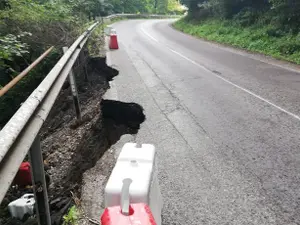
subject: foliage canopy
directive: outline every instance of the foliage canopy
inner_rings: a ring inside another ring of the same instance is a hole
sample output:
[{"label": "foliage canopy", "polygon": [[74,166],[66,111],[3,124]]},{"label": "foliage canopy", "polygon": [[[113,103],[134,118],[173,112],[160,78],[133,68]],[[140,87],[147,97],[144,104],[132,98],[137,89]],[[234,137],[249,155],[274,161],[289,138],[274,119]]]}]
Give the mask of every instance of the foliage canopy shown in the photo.
[{"label": "foliage canopy", "polygon": [[193,19],[204,19],[209,17],[213,18],[226,19],[232,19],[243,20],[241,25],[250,25],[254,23],[267,24],[272,24],[280,29],[290,32],[290,31],[295,33],[299,32],[300,26],[300,0],[181,0],[181,3],[185,5],[189,8],[189,17]]}]

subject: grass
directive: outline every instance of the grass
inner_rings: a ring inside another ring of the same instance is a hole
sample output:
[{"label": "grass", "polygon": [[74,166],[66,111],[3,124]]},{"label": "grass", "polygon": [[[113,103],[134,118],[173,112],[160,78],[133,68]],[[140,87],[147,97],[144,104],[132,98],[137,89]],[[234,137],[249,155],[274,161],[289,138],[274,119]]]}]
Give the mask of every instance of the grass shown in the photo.
[{"label": "grass", "polygon": [[208,20],[199,22],[192,21],[188,21],[183,18],[174,23],[175,28],[185,33],[208,40],[226,44],[251,51],[260,53],[271,56],[278,59],[285,60],[298,64],[300,64],[300,35],[284,34],[270,26],[258,27],[260,26],[255,25],[245,28],[232,21]]},{"label": "grass", "polygon": [[79,212],[79,211],[75,205],[73,206],[69,209],[68,214],[67,214],[63,216],[63,221],[64,219],[63,225],[76,225],[78,224]]}]

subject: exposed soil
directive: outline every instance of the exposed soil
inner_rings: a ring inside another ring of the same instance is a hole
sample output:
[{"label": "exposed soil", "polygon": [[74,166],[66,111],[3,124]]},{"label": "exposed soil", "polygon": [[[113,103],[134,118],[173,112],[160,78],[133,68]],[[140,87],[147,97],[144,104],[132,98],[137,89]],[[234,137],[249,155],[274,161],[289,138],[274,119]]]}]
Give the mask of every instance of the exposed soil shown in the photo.
[{"label": "exposed soil", "polygon": [[[94,166],[99,159],[110,146],[117,142],[123,134],[136,134],[141,124],[145,119],[142,107],[135,103],[124,103],[116,101],[106,100],[102,101],[103,95],[109,87],[109,82],[114,76],[118,75],[118,71],[106,65],[105,58],[89,58],[86,68],[77,68],[74,72],[82,75],[76,77],[81,108],[82,116],[82,121],[77,121],[73,107],[73,101],[70,88],[68,83],[65,84],[40,133],[41,137],[41,142],[46,169],[51,179],[48,190],[51,212],[52,224],[61,224],[63,216],[74,202],[74,197],[80,198],[82,177],[83,173]],[[30,189],[23,190],[11,188],[2,204],[0,224],[36,224],[35,219],[31,218],[24,222],[9,218],[6,206],[9,202],[19,197],[24,193],[30,191]],[[85,70],[88,76],[82,76]]]}]

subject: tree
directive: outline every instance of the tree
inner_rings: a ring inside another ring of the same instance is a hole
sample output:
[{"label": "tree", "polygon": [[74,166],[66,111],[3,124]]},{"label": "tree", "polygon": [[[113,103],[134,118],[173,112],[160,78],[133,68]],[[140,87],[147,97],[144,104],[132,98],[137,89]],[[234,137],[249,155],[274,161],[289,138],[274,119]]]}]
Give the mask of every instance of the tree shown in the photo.
[{"label": "tree", "polygon": [[1,0],[0,3],[0,10],[2,10],[9,7],[9,3],[8,0]]},{"label": "tree", "polygon": [[282,25],[283,28],[286,29],[290,28],[294,33],[296,33],[300,32],[300,2],[295,0],[289,0],[275,1],[275,0],[271,2],[273,2],[273,6],[274,16],[278,24]]},{"label": "tree", "polygon": [[183,10],[182,6],[178,0],[168,0],[168,12],[171,13],[173,12],[179,14],[183,13],[184,10]]},{"label": "tree", "polygon": [[167,12],[168,8],[168,0],[157,0],[157,7],[156,12],[159,14],[165,14]]},{"label": "tree", "polygon": [[188,9],[188,11],[191,17],[197,17],[196,15],[199,10],[199,6],[207,1],[205,0],[180,0],[181,4],[185,5]]},{"label": "tree", "polygon": [[218,18],[223,19],[233,19],[241,23],[240,24],[245,26],[250,25],[256,22],[259,18],[263,18],[260,22],[270,23],[283,30],[287,32],[292,31],[295,33],[299,32],[300,28],[300,0],[181,0],[181,3],[185,5],[189,8],[189,18],[198,19],[204,19],[208,17]]}]

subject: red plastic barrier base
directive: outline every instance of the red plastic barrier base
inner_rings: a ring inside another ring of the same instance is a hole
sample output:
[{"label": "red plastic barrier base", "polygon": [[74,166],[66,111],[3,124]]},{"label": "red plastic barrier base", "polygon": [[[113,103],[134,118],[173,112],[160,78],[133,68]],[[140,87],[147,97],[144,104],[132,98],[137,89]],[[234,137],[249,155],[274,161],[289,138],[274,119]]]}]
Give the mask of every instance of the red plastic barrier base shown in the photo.
[{"label": "red plastic barrier base", "polygon": [[109,48],[112,49],[118,49],[119,48],[117,39],[117,35],[110,35],[110,41]]},{"label": "red plastic barrier base", "polygon": [[144,225],[157,225],[152,214],[150,209],[149,206],[143,203],[140,203],[136,204],[131,204],[130,211],[129,209],[130,215],[128,216],[121,214],[121,210],[120,206],[110,207],[106,208],[104,212],[101,217],[101,224],[104,225],[131,225],[135,224]]},{"label": "red plastic barrier base", "polygon": [[31,175],[31,171],[30,170],[31,166],[29,162],[23,162],[20,167],[16,175],[13,183],[18,185],[22,187],[24,187],[28,185],[32,185]]}]

